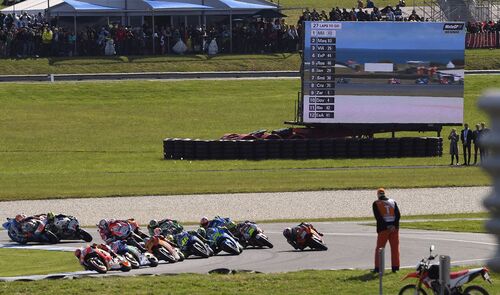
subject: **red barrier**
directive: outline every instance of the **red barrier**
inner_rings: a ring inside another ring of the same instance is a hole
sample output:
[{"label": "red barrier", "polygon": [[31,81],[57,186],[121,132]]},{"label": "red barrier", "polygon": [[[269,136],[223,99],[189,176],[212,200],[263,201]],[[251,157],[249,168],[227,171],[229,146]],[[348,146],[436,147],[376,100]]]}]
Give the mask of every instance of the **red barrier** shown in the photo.
[{"label": "red barrier", "polygon": [[498,32],[484,32],[480,33],[467,33],[466,36],[466,48],[468,49],[485,48],[498,48]]}]

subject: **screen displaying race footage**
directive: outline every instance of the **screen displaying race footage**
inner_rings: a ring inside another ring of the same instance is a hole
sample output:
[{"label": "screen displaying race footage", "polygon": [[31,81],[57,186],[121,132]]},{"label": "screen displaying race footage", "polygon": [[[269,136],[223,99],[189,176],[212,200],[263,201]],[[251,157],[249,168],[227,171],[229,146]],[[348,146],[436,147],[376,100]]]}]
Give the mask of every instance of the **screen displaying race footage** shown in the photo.
[{"label": "screen displaying race footage", "polygon": [[303,95],[303,123],[387,123],[460,124],[463,120],[464,67],[465,28],[463,23],[379,22],[305,22],[305,30],[302,89]]}]

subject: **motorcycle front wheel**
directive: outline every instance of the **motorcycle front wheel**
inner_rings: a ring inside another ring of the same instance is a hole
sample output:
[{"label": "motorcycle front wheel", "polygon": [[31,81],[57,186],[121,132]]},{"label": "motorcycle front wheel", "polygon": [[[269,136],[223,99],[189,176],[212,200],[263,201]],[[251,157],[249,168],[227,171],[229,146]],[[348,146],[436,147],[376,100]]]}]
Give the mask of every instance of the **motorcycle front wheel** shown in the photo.
[{"label": "motorcycle front wheel", "polygon": [[177,262],[177,261],[174,256],[170,253],[163,247],[157,247],[154,251],[154,255],[160,260],[167,261],[165,262],[173,263]]},{"label": "motorcycle front wheel", "polygon": [[92,237],[88,232],[82,229],[80,229],[78,233],[79,237],[86,242],[91,242],[93,238]]},{"label": "motorcycle front wheel", "polygon": [[324,251],[328,250],[328,247],[320,241],[316,239],[314,237],[310,239],[309,244],[310,248],[318,250]]},{"label": "motorcycle front wheel", "polygon": [[417,286],[413,284],[412,284],[404,286],[399,292],[398,295],[413,295],[418,294],[427,295],[427,293],[421,288],[420,287],[417,294],[416,292]]},{"label": "motorcycle front wheel", "polygon": [[87,267],[89,270],[93,270],[99,272],[97,273],[105,274],[107,271],[108,270],[106,266],[99,258],[95,257],[91,257],[91,258],[87,260]]},{"label": "motorcycle front wheel", "polygon": [[465,295],[472,295],[476,294],[481,295],[489,295],[489,293],[483,288],[479,286],[474,285],[466,287],[462,294]]}]

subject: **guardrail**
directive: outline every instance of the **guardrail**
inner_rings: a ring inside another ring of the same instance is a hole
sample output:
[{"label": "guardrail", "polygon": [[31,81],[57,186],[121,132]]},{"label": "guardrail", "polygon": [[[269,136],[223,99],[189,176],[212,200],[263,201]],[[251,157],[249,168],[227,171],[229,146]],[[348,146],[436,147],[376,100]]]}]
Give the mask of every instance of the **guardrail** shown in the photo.
[{"label": "guardrail", "polygon": [[[69,74],[25,75],[0,75],[0,82],[41,82],[74,81],[111,80],[171,80],[194,79],[216,79],[229,78],[233,79],[244,78],[300,78],[300,72],[296,71],[230,71],[228,72],[156,72],[134,73],[106,73],[84,74]],[[500,70],[466,70],[464,74],[500,74]]]}]

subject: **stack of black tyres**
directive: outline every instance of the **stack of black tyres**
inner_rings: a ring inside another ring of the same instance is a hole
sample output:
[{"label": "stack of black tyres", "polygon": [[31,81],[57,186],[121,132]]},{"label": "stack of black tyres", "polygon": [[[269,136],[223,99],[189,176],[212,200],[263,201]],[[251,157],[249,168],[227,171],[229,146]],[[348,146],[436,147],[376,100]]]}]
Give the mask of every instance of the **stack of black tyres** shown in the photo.
[{"label": "stack of black tyres", "polygon": [[443,150],[443,138],[422,138],[378,138],[360,139],[356,138],[312,139],[305,139],[231,140],[209,140],[168,138],[163,141],[164,153],[164,159],[195,159],[202,160],[211,159],[215,160],[222,159],[245,159],[250,160],[281,159],[356,158],[409,157],[431,157],[442,156]]}]

